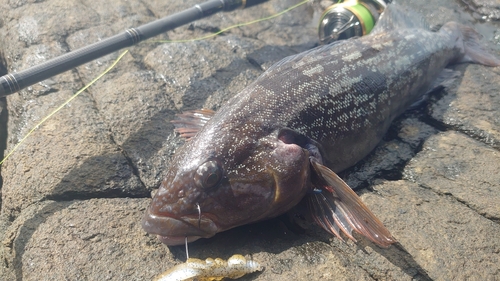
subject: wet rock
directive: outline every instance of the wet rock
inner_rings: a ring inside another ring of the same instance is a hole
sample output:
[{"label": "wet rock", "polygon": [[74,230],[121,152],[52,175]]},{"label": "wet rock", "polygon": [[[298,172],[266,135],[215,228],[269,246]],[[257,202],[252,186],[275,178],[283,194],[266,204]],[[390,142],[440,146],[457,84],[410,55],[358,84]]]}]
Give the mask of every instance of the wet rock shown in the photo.
[{"label": "wet rock", "polygon": [[372,153],[352,168],[341,174],[341,175],[351,188],[355,189],[368,187],[376,181],[381,178],[393,180],[401,179],[404,165],[413,158],[425,140],[430,136],[437,133],[437,129],[417,119],[422,115],[420,111],[413,112],[409,111],[400,118],[396,120],[384,139],[375,149]]},{"label": "wet rock", "polygon": [[467,137],[463,134],[452,131],[433,136],[427,140],[422,150],[405,168],[404,177],[440,194],[449,195],[479,214],[495,221],[500,221],[500,207],[497,203],[500,199],[498,185],[500,178],[498,171],[500,160],[500,152],[492,148]]},{"label": "wet rock", "polygon": [[[384,182],[374,186],[378,194],[368,193],[364,194],[363,198],[387,225],[404,250],[412,257],[417,264],[423,268],[430,279],[435,280],[464,280],[469,279],[494,280],[498,274],[500,269],[498,265],[499,260],[500,240],[491,238],[496,236],[500,228],[498,223],[486,218],[456,198],[452,195],[437,192],[430,188],[406,181],[397,181],[393,182]],[[474,187],[481,186],[477,182]],[[489,176],[483,173],[484,178]]]},{"label": "wet rock", "polygon": [[[54,280],[77,279],[100,280],[145,280],[150,279],[157,274],[155,268],[161,266],[160,262],[172,265],[174,260],[153,237],[147,237],[142,230],[140,224],[140,219],[148,203],[147,199],[118,198],[120,199],[95,199],[80,201],[67,201],[63,202],[49,201],[34,204],[24,210],[14,223],[8,227],[2,243],[5,247],[4,257],[9,257],[8,262],[5,266],[20,280]],[[140,253],[137,248],[141,249]]]},{"label": "wet rock", "polygon": [[[0,224],[0,280],[147,280],[185,259],[184,247],[167,247],[140,229],[140,219],[150,199],[149,192],[157,188],[175,151],[183,142],[174,132],[170,120],[180,111],[205,107],[217,110],[224,101],[245,87],[276,61],[288,55],[309,49],[317,44],[313,6],[306,5],[274,20],[226,31],[219,37],[184,43],[145,42],[131,48],[114,69],[32,133],[1,168],[3,182]],[[344,242],[330,236],[312,222],[303,221],[298,228],[287,216],[236,228],[190,245],[190,256],[199,258],[218,257],[226,259],[238,252],[265,265],[265,271],[247,276],[242,280],[432,280],[446,280],[471,278],[494,279],[499,272],[498,243],[494,238],[498,232],[498,157],[499,107],[498,92],[500,77],[497,69],[462,64],[457,69],[464,73],[454,86],[433,96],[427,107],[405,115],[396,121],[380,147],[344,175],[350,184],[359,187],[363,199],[390,229],[400,244],[382,249],[358,237],[358,243]],[[1,51],[8,71],[17,71],[139,25],[192,6],[198,1],[119,1],[106,2],[62,0],[30,1],[3,0],[0,33]],[[35,85],[7,98],[3,130],[8,130],[7,151],[11,150],[44,117],[111,65],[121,52],[116,52]],[[218,14],[164,34],[154,39],[173,40],[201,37],[235,24],[263,17],[282,10],[299,1],[280,0],[247,9]],[[500,54],[500,46],[494,37],[495,23],[477,23],[463,7],[452,1],[419,2],[398,1],[427,15],[433,26],[454,20],[472,25],[482,33],[486,44]]]},{"label": "wet rock", "polygon": [[478,14],[478,18],[485,20],[500,20],[500,4],[498,1],[494,0],[464,0],[463,2],[473,11]]},{"label": "wet rock", "polygon": [[[83,94],[73,101],[61,111],[36,130],[18,147],[16,152],[11,157],[2,167],[2,174],[6,175],[2,191],[2,213],[14,218],[20,210],[35,202],[49,198],[87,198],[95,196],[136,196],[145,195],[146,191],[128,163],[127,159],[113,142],[106,127],[99,121],[92,102],[87,94]],[[51,112],[72,94],[67,88],[35,99],[31,99],[23,101],[18,96],[8,100],[8,107],[9,113],[7,150],[9,151],[28,133],[31,128],[36,126],[43,116]],[[15,113],[18,108],[21,112],[17,117]]]},{"label": "wet rock", "polygon": [[[464,72],[463,78],[447,91],[449,94],[442,97],[436,103],[432,103],[430,109],[430,113],[432,117],[446,126],[458,131],[462,132],[491,146],[497,149],[500,149],[500,119],[497,106],[500,102],[500,95],[498,95],[498,89],[500,86],[500,81],[498,78],[498,72],[493,68],[480,68],[476,65],[472,65],[460,69]],[[484,83],[485,80],[491,81],[488,83]]]},{"label": "wet rock", "polygon": [[[16,152],[2,167],[2,174],[6,175],[2,192],[2,215],[13,219],[23,209],[33,203],[47,199],[90,198],[94,196],[112,197],[117,196],[143,196],[147,194],[147,190],[136,175],[126,156],[114,142],[107,126],[101,121],[90,93],[83,93],[66,106],[36,130],[18,147]],[[79,28],[83,28],[94,25],[98,18],[88,6],[83,6],[79,3],[71,5],[64,1],[47,1],[13,8],[5,17],[11,19],[4,27],[5,53],[9,72],[26,68],[66,52],[68,48],[64,38]],[[70,71],[29,87],[18,94],[10,96],[7,102],[9,115],[7,126],[8,132],[7,151],[11,150],[46,116],[57,108],[83,85],[76,72]],[[24,26],[21,22],[28,17],[32,17],[34,25]],[[87,11],[89,16],[85,24],[79,15]],[[47,13],[41,13],[40,9],[47,9]],[[65,19],[57,24],[60,16]],[[29,38],[23,35],[30,33]]]}]

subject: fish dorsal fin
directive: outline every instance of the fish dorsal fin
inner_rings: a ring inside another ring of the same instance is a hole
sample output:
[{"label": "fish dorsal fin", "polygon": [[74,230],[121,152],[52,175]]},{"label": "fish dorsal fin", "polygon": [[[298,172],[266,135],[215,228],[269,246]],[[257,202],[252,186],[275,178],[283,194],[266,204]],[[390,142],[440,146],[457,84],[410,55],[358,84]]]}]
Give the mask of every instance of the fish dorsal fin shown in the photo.
[{"label": "fish dorsal fin", "polygon": [[368,208],[354,191],[339,177],[331,170],[311,158],[312,172],[313,170],[312,181],[315,189],[320,191],[308,195],[308,202],[310,213],[316,222],[327,231],[341,239],[340,232],[342,232],[350,239],[355,241],[352,232],[354,231],[359,233],[378,245],[383,247],[387,247],[396,241],[382,223]]},{"label": "fish dorsal fin", "polygon": [[421,15],[410,9],[401,6],[397,4],[393,3],[394,4],[388,4],[386,8],[379,18],[374,28],[370,34],[376,34],[385,32],[390,31],[411,28],[418,28],[425,29],[430,31],[431,29],[429,25]]},{"label": "fish dorsal fin", "polygon": [[294,63],[300,61],[314,52],[322,53],[322,49],[328,49],[335,45],[339,45],[345,43],[346,40],[338,40],[326,45],[323,45],[300,53],[288,56],[275,63],[266,70],[258,79],[264,79],[272,76],[278,74],[282,74],[284,70],[291,70],[290,66]]},{"label": "fish dorsal fin", "polygon": [[208,109],[203,109],[197,110],[186,111],[180,114],[175,115],[177,118],[171,121],[175,127],[174,131],[179,133],[181,137],[187,140],[195,136],[198,131],[208,122],[215,113],[215,111]]}]

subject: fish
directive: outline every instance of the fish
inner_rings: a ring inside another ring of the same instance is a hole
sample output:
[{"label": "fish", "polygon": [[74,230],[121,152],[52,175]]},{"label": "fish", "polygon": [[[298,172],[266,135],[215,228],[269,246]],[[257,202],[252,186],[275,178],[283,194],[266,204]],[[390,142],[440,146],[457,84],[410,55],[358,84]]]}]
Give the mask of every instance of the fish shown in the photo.
[{"label": "fish", "polygon": [[185,263],[178,264],[156,277],[153,281],[185,281],[189,280],[208,281],[215,281],[222,280],[225,278],[236,279],[248,274],[258,271],[262,271],[263,267],[257,261],[251,260],[247,260],[243,255],[235,254],[226,261],[219,258],[207,258],[206,260],[202,260],[194,258],[188,258]]},{"label": "fish", "polygon": [[177,245],[203,238],[209,238],[220,232],[242,225],[272,218],[287,212],[301,201],[305,200],[310,217],[326,231],[339,238],[346,237],[356,242],[353,232],[382,247],[387,247],[398,241],[360,198],[337,174],[361,160],[373,150],[387,131],[392,121],[429,92],[452,81],[456,73],[445,67],[459,63],[470,62],[494,67],[500,65],[500,60],[488,52],[480,43],[480,36],[471,28],[455,22],[448,22],[436,30],[431,29],[419,15],[396,4],[389,4],[370,34],[325,45],[285,58],[272,66],[247,87],[230,99],[216,112],[207,109],[190,111],[180,114],[174,122],[177,132],[187,140],[172,157],[171,164],[160,186],[142,220],[142,228],[168,245]]}]

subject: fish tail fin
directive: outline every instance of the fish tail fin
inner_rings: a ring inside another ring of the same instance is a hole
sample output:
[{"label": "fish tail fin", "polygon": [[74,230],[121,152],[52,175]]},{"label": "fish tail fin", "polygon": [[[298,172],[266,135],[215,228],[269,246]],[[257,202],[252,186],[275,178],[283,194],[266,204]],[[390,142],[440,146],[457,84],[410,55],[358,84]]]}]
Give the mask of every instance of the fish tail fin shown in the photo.
[{"label": "fish tail fin", "polygon": [[471,62],[493,67],[500,66],[500,59],[491,54],[480,42],[482,36],[472,28],[467,26],[452,22],[447,24],[455,25],[460,30],[462,37],[464,52],[464,57],[458,62]]},{"label": "fish tail fin", "polygon": [[368,208],[351,188],[331,170],[312,159],[311,163],[316,177],[316,188],[321,189],[320,193],[310,194],[308,198],[309,211],[316,222],[327,231],[341,239],[340,232],[344,233],[351,240],[356,241],[352,235],[353,231],[357,232],[382,247],[387,247],[396,241],[382,223]]}]

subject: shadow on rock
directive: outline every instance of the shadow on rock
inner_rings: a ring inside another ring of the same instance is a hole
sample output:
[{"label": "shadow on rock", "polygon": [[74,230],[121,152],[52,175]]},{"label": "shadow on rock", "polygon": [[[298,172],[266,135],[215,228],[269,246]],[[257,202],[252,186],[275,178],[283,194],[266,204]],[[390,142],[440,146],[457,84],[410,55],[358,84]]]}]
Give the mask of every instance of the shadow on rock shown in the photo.
[{"label": "shadow on rock", "polygon": [[[12,249],[13,253],[12,265],[14,269],[16,280],[20,281],[23,280],[23,258],[26,248],[34,233],[40,225],[46,222],[47,218],[51,216],[55,213],[70,206],[74,202],[46,202],[45,205],[40,208],[35,208],[38,210],[33,210],[26,216],[32,215],[31,217],[21,223],[21,225],[17,231],[13,240],[8,243],[7,247]],[[6,243],[4,239],[3,243]]]},{"label": "shadow on rock", "polygon": [[119,151],[115,153],[105,154],[91,157],[87,159],[78,167],[72,170],[61,179],[60,183],[56,185],[44,199],[60,201],[79,199],[128,197],[137,198],[149,196],[148,192],[135,175],[127,160]]},{"label": "shadow on rock", "polygon": [[417,263],[413,257],[400,243],[396,243],[387,248],[382,248],[378,247],[372,243],[363,239],[359,239],[357,245],[358,249],[364,252],[366,247],[370,247],[371,249],[387,259],[389,262],[399,268],[414,280],[429,281],[434,280],[429,277],[426,271]]}]

